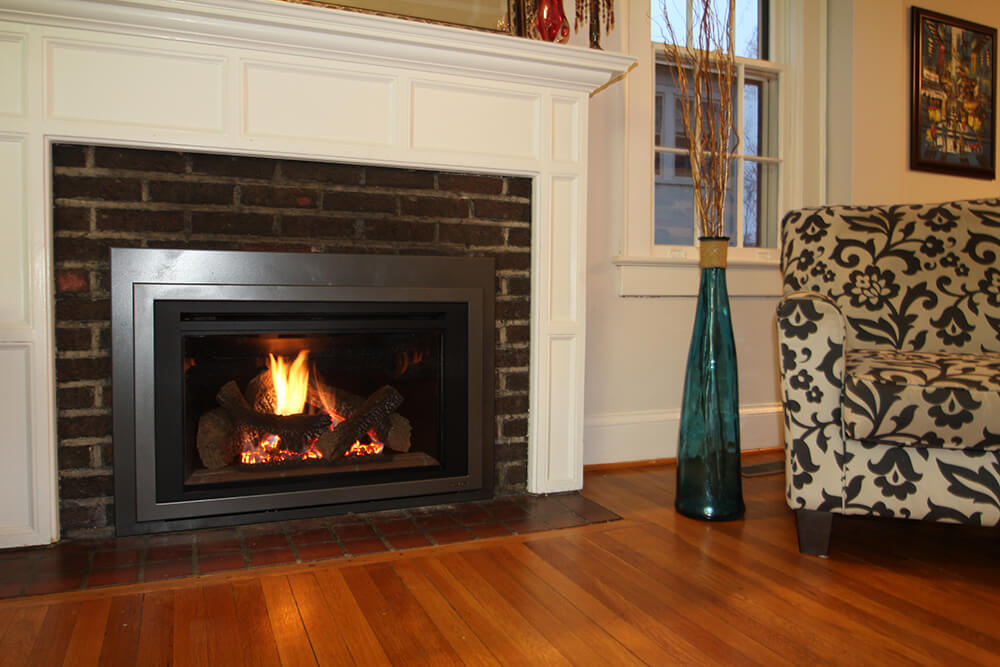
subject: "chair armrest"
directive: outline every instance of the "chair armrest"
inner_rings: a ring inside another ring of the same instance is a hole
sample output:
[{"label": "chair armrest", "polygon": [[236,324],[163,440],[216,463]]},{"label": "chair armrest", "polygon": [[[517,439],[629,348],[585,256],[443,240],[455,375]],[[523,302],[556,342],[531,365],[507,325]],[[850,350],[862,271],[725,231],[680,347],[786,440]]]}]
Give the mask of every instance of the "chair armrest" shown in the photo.
[{"label": "chair armrest", "polygon": [[844,442],[841,414],[841,405],[844,381],[844,344],[846,336],[846,318],[832,299],[816,292],[796,292],[783,297],[777,307],[778,334],[782,396],[784,411],[784,439],[786,458],[786,494],[789,505],[794,509],[843,511],[843,484]]}]

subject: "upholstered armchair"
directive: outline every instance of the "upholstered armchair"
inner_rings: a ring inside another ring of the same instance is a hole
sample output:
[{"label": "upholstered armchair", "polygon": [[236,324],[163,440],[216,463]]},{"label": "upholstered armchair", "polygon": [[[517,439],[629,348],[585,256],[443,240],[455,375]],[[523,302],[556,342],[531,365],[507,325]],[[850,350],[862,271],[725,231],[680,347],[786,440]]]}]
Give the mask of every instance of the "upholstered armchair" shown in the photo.
[{"label": "upholstered armchair", "polygon": [[990,526],[1000,524],[1000,203],[1000,199],[866,208],[830,207],[791,211],[782,221],[782,267],[784,295],[777,309],[784,416],[787,502],[796,513],[800,552],[821,555],[828,552],[833,513],[920,519]]}]

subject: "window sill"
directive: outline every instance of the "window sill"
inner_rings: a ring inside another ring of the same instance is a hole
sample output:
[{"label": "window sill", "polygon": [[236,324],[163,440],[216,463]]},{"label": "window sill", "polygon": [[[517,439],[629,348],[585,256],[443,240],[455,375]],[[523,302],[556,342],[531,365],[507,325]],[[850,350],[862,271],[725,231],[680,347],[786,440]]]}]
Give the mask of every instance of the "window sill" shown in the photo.
[{"label": "window sill", "polygon": [[[652,257],[618,256],[612,259],[618,270],[619,296],[697,296],[699,285],[698,259],[691,257]],[[762,258],[729,258],[727,272],[727,289],[730,297],[777,297],[781,295],[782,286],[778,260],[767,256],[776,255],[776,251],[761,251]]]}]

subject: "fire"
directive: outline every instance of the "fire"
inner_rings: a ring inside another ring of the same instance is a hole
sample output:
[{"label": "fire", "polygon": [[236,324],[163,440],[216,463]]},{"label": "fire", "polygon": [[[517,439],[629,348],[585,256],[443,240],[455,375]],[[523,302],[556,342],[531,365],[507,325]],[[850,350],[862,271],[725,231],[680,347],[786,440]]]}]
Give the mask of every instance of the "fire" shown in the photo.
[{"label": "fire", "polygon": [[[309,350],[301,350],[293,361],[273,354],[268,354],[268,367],[272,380],[276,408],[273,414],[282,415],[293,415],[302,414],[306,407],[310,384],[309,370],[307,364]],[[324,458],[313,439],[301,453],[282,448],[280,436],[266,433],[258,439],[244,441],[244,449],[239,460],[246,465],[316,460]],[[384,447],[373,431],[368,431],[369,443],[355,442],[344,455],[345,458],[377,455],[383,453]],[[317,391],[323,410],[332,418],[331,431],[347,418],[336,410],[335,396],[324,391]],[[421,358],[409,362],[419,363]]]},{"label": "fire", "polygon": [[345,457],[360,456],[368,456],[381,454],[384,448],[384,444],[380,442],[376,441],[366,444],[362,443],[359,441],[355,441],[350,447],[345,454]]},{"label": "fire", "polygon": [[252,451],[242,451],[241,456],[241,463],[247,465],[269,463],[278,463],[297,459],[303,461],[323,458],[321,452],[315,447],[315,442],[311,443],[303,452],[293,452],[280,448],[280,437],[273,435],[268,435],[260,440]]},{"label": "fire", "polygon": [[275,415],[293,415],[303,413],[308,393],[309,379],[309,372],[306,366],[309,350],[302,350],[290,365],[284,357],[276,357],[272,354],[268,354],[268,366],[270,370],[276,397],[276,406]]},{"label": "fire", "polygon": [[405,374],[409,368],[414,367],[422,363],[424,356],[423,351],[416,350],[412,351],[401,351],[396,354],[396,371],[397,375],[401,376]]}]

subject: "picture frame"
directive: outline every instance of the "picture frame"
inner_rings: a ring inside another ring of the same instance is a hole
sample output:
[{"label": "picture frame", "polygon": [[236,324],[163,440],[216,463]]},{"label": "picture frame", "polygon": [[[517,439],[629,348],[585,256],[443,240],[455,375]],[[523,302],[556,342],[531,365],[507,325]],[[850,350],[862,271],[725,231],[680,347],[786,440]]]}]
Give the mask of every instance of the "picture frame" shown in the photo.
[{"label": "picture frame", "polygon": [[283,0],[289,2],[406,19],[429,23],[434,23],[483,31],[507,33],[517,36],[525,36],[525,0]]},{"label": "picture frame", "polygon": [[996,57],[997,29],[916,7],[912,7],[912,80],[910,169],[992,180],[996,178]]}]

